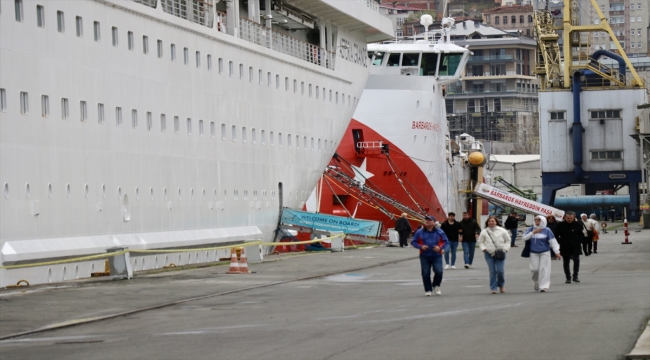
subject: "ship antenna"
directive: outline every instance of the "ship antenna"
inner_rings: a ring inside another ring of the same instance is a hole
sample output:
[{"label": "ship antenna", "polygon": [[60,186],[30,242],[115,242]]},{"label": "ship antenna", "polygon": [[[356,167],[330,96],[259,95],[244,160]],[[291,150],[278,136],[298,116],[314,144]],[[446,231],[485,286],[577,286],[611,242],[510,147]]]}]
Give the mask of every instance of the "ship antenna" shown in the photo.
[{"label": "ship antenna", "polygon": [[432,16],[428,14],[423,14],[420,19],[420,23],[425,29],[425,34],[424,32],[425,37],[425,41],[429,42],[428,41],[428,30],[429,26],[433,24],[433,20]]}]

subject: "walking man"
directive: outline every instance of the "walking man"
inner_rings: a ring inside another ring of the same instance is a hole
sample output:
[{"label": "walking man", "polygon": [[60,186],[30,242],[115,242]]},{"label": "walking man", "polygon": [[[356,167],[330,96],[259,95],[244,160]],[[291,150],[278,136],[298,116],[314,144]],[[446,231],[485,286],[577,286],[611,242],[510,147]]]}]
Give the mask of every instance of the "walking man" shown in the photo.
[{"label": "walking man", "polygon": [[465,269],[473,268],[473,262],[477,238],[481,232],[481,229],[477,222],[470,216],[468,212],[463,212],[462,215],[463,218],[460,223],[461,231],[461,236],[459,240],[462,244],[464,260],[464,265]]},{"label": "walking man", "polygon": [[[558,241],[560,245],[560,253],[563,259],[564,270],[567,284],[574,282],[579,283],[580,281],[578,277],[580,262],[581,247],[583,239],[583,226],[581,222],[576,220],[574,212],[567,212],[565,215],[565,221],[559,223],[556,228]],[[570,260],[573,260],[573,276],[571,276],[570,265]]]},{"label": "walking man", "polygon": [[[420,250],[420,255],[421,273],[425,291],[425,296],[431,296],[434,289],[436,295],[441,295],[440,287],[443,275],[442,258],[442,253],[449,247],[449,242],[444,232],[440,229],[435,227],[435,221],[432,216],[426,215],[424,227],[416,231],[411,242],[412,246]],[[431,271],[432,267],[434,274],[433,283],[431,280]]]},{"label": "walking man", "polygon": [[412,233],[412,229],[409,222],[407,218],[407,213],[402,213],[400,218],[396,221],[395,228],[399,235],[399,243],[401,248],[408,247],[408,236]]},{"label": "walking man", "polygon": [[[456,254],[459,242],[459,234],[461,229],[459,222],[455,221],[455,212],[449,212],[448,217],[446,221],[442,223],[441,228],[445,233],[449,241],[449,249],[444,253],[445,263],[445,269],[456,269],[455,264],[456,258]],[[451,251],[451,266],[450,268],[449,255]]]},{"label": "walking man", "polygon": [[506,229],[511,235],[511,247],[517,247],[515,243],[517,236],[517,230],[518,226],[519,218],[516,212],[512,211],[506,220],[504,226]]}]

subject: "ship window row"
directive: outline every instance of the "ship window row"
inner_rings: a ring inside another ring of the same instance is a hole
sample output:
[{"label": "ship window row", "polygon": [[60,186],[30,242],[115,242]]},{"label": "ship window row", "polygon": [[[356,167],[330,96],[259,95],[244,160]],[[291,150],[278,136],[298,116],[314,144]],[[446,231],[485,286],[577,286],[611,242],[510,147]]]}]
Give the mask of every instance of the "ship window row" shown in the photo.
[{"label": "ship window row", "polygon": [[[328,94],[326,89],[322,87],[322,100],[329,99],[330,102],[339,103],[339,92],[334,93],[330,89]],[[37,4],[37,24],[40,28],[45,26],[44,6]],[[65,33],[65,19],[63,11],[57,11],[57,28],[59,32]],[[111,44],[115,47],[119,47],[119,29],[114,26],[111,29]],[[98,43],[101,39],[101,33],[100,22],[94,20],[93,25],[94,40]],[[76,16],[76,35],[83,38],[83,20],[80,16]],[[134,35],[132,31],[127,31],[127,46],[128,50],[133,51],[135,47],[134,40]],[[16,0],[16,19],[21,22],[23,18],[22,4],[22,0]],[[164,47],[163,40],[157,39],[156,43],[157,47],[157,57],[162,59],[164,56]],[[144,35],[142,36],[143,54],[149,54],[149,47],[148,36]],[[189,48],[183,47],[183,64],[189,65]],[[170,58],[173,63],[176,59],[176,45],[172,43],[170,46]],[[201,51],[195,51],[195,62],[196,68],[201,68]],[[206,54],[207,70],[212,72],[212,55]],[[284,88],[286,92],[291,90],[289,77],[284,77]],[[281,86],[280,74],[275,74],[275,88],[279,90]],[[229,76],[234,77],[234,62],[229,60]],[[244,80],[244,65],[239,63],[239,75],[240,79]],[[219,73],[223,75],[223,59],[219,57],[218,61]],[[266,81],[268,86],[272,87],[272,73],[268,72]],[[263,72],[260,68],[258,72],[259,85],[263,85],[264,81],[262,76]],[[253,67],[249,67],[249,81],[254,83],[253,76],[254,72]],[[293,78],[293,92],[298,94],[297,80]],[[351,106],[356,104],[356,96],[352,102],[348,94],[347,104]],[[315,98],[319,100],[320,96],[319,87],[316,86]],[[305,95],[305,89],[304,82],[301,82],[301,95]],[[309,97],[313,97],[312,86],[309,83]],[[342,104],[346,105],[345,94],[341,94],[342,100]]]},{"label": "ship window row", "polygon": [[[286,144],[287,148],[301,148],[301,139],[300,135],[295,135],[295,144],[293,134],[284,134],[280,132],[268,131],[268,145],[282,147]],[[336,143],[330,140],[310,138],[303,136],[302,141],[302,148],[306,150],[331,152],[336,148]],[[27,115],[29,111],[29,92],[19,92],[21,114]],[[42,117],[50,117],[50,103],[48,95],[41,95],[41,102]],[[61,119],[66,120],[70,118],[69,98],[61,98]],[[79,103],[80,113],[80,121],[84,122],[88,121],[88,102],[82,99]],[[105,124],[105,107],[103,103],[97,103],[97,120],[99,124]],[[115,124],[120,128],[123,124],[123,116],[122,107],[115,106]],[[131,109],[131,127],[136,130],[139,126],[138,109]],[[6,89],[0,89],[0,110],[4,112],[6,108]],[[153,130],[153,114],[149,110],[146,114],[146,129],[149,131]],[[193,135],[193,119],[188,117],[185,121],[185,129],[188,136]],[[203,138],[206,134],[204,120],[198,119],[198,135]],[[181,124],[179,116],[174,116],[174,134],[181,134]],[[233,142],[238,141],[238,129],[236,125],[232,125],[230,138]],[[248,142],[249,130],[245,126],[240,131],[242,143]],[[256,128],[250,128],[250,142],[255,145],[258,141]],[[166,114],[160,114],[160,132],[166,132]],[[267,145],[266,130],[260,130],[260,145]],[[211,138],[216,138],[216,127],[215,122],[211,121],[209,127]],[[227,141],[226,124],[221,123],[221,139]]]},{"label": "ship window row", "polygon": [[[241,199],[246,201],[250,199],[255,201],[260,200],[267,200],[267,195],[270,200],[277,200],[277,194],[275,190],[271,191],[269,197],[267,190],[253,190],[249,198],[249,190],[243,190]],[[200,192],[202,201],[213,200],[218,200],[218,192],[217,188],[213,188],[210,196],[204,187]],[[70,183],[65,183],[64,192],[66,199],[71,199],[74,193]],[[294,196],[290,191],[289,198],[303,199],[310,193],[307,191],[296,191]],[[46,187],[46,192],[48,199],[53,199],[55,195],[53,184],[49,182]],[[120,185],[116,189],[117,200],[122,201],[125,196],[129,197]],[[83,196],[88,200],[91,196],[91,186],[86,183],[83,187]],[[10,199],[10,188],[9,183],[5,182],[3,187],[4,199]],[[167,201],[175,196],[169,196],[168,187],[163,187],[161,193],[161,198]],[[25,197],[30,200],[32,193],[32,187],[29,182],[25,184]],[[105,184],[101,184],[99,196],[106,199],[107,193],[107,189]],[[156,199],[155,195],[155,191],[153,187],[148,187],[149,198],[152,202]],[[233,200],[240,200],[239,190],[231,190]],[[177,188],[176,197],[179,201],[183,200],[183,192],[181,188]],[[140,200],[140,188],[136,186],[134,189],[135,200]],[[188,190],[190,200],[195,200],[195,192],[193,187]],[[223,200],[228,200],[228,190],[223,190]]]}]

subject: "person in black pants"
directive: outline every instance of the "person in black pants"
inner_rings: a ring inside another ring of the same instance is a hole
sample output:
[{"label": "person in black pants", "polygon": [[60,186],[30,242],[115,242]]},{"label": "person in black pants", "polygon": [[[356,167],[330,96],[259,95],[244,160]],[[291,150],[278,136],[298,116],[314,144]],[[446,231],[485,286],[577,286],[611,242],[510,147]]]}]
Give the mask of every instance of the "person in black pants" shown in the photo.
[{"label": "person in black pants", "polygon": [[509,233],[511,237],[511,247],[517,247],[515,243],[517,236],[517,230],[519,221],[519,217],[515,211],[514,212],[513,210],[507,218],[504,225],[505,228]]},{"label": "person in black pants", "polygon": [[408,247],[408,238],[412,231],[410,224],[407,218],[407,213],[402,213],[400,218],[396,222],[395,229],[399,235],[399,239],[400,247],[405,248],[403,247]]},{"label": "person in black pants", "polygon": [[[580,264],[580,256],[582,252],[581,247],[584,238],[583,231],[584,227],[580,221],[576,220],[576,216],[574,212],[567,212],[565,216],[565,220],[557,225],[556,229],[558,241],[560,245],[560,253],[563,259],[564,270],[566,277],[566,283],[576,282],[580,282],[578,276]],[[571,276],[570,265],[570,260],[573,260],[573,276]]]}]

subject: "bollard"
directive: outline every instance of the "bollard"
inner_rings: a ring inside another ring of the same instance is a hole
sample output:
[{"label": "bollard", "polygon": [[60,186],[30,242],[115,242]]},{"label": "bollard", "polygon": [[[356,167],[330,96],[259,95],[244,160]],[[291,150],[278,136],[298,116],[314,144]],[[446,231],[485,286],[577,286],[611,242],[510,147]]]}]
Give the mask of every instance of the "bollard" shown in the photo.
[{"label": "bollard", "polygon": [[621,243],[624,244],[632,244],[632,243],[628,241],[629,232],[628,229],[628,225],[627,218],[625,218],[624,221],[624,242]]},{"label": "bollard", "polygon": [[[109,260],[110,274],[112,280],[131,279],[133,278],[133,271],[132,266],[130,260],[130,253],[126,251],[126,253],[110,257]],[[124,248],[111,248],[106,250],[108,253],[119,252],[126,250],[128,250]]]}]

